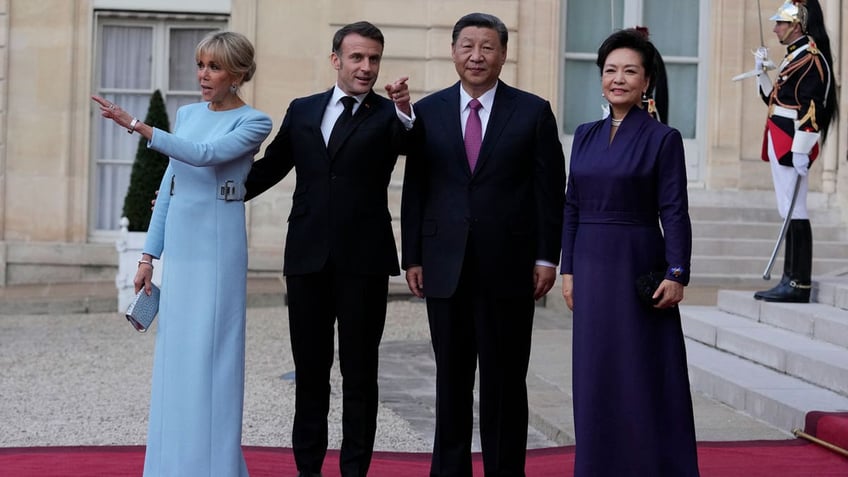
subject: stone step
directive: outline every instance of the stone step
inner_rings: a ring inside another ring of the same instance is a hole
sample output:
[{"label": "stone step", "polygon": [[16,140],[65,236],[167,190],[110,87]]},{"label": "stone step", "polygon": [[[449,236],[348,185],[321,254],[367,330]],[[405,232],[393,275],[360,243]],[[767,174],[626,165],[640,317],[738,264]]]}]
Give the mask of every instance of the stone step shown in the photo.
[{"label": "stone step", "polygon": [[[690,188],[688,192],[689,204],[690,209],[702,207],[752,208],[768,208],[776,210],[776,204],[775,195],[773,189],[763,190],[732,190],[728,189],[718,190],[713,190]],[[824,210],[832,207],[832,194],[810,191],[807,195],[807,203],[809,211],[818,210]]]},{"label": "stone step", "polygon": [[[764,286],[770,282],[765,282],[762,278],[762,269],[755,274],[746,274],[721,272],[721,273],[700,273],[696,265],[691,275],[690,286],[708,286],[717,288],[719,290],[727,288],[753,290],[774,286],[772,285]],[[774,280],[775,285],[778,280]]]},{"label": "stone step", "polygon": [[[790,331],[815,339],[843,347],[848,349],[848,310],[835,307],[831,305],[814,302],[808,304],[786,303],[773,303],[760,301],[752,299],[753,291],[718,290],[717,309],[738,316],[757,322]],[[814,282],[814,290],[818,284]]]},{"label": "stone step", "polygon": [[781,429],[788,431],[804,427],[806,413],[813,410],[836,411],[848,411],[848,398],[791,376],[778,372],[737,356],[720,351],[688,338],[686,342],[690,381],[693,389]]},{"label": "stone step", "polygon": [[844,310],[848,310],[848,275],[844,274],[842,276],[820,277],[814,277],[814,287],[813,291],[817,302],[823,304],[833,306]]},{"label": "stone step", "polygon": [[776,371],[830,390],[848,398],[848,348],[821,341],[786,330],[778,328],[719,310],[714,307],[681,307],[684,332],[687,337],[719,350],[741,357]]},{"label": "stone step", "polygon": [[[706,274],[716,274],[752,276],[752,277],[761,276],[768,262],[770,250],[764,250],[765,255],[757,256],[714,256],[692,255],[691,260],[693,273]],[[819,257],[814,255],[812,271],[814,276],[834,274],[842,272],[848,268],[848,258],[829,258]],[[772,275],[779,278],[783,269],[783,261],[782,254],[779,254],[772,269]]]},{"label": "stone step", "polygon": [[[732,222],[721,220],[713,221],[692,221],[693,237],[726,239],[726,238],[771,240],[772,245],[776,239],[782,224],[778,222]],[[843,225],[812,225],[812,232],[814,243],[821,240],[835,242],[846,241],[846,231]],[[768,248],[767,253],[771,251],[773,245]]]},{"label": "stone step", "polygon": [[[742,205],[738,206],[703,206],[689,207],[691,221],[754,222],[773,223],[780,224],[782,220],[775,207],[753,207]],[[813,227],[820,225],[835,225],[841,223],[840,210],[832,208],[808,210]]]},{"label": "stone step", "polygon": [[[768,239],[755,239],[731,237],[715,238],[693,237],[693,255],[700,256],[759,256],[767,259],[773,248],[776,240],[776,231],[775,236]],[[818,240],[814,238],[814,257],[821,259],[839,259],[848,257],[848,241],[832,241]],[[779,256],[783,258],[783,252],[779,250]]]}]

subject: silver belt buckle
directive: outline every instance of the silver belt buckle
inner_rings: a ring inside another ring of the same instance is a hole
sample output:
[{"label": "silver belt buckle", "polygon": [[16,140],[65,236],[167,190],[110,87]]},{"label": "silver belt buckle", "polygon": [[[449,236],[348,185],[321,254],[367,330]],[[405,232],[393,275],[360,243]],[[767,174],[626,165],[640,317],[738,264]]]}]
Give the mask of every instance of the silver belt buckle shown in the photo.
[{"label": "silver belt buckle", "polygon": [[245,193],[245,187],[241,184],[236,184],[233,180],[228,180],[219,187],[217,198],[220,200],[229,201],[240,201],[244,199]]}]

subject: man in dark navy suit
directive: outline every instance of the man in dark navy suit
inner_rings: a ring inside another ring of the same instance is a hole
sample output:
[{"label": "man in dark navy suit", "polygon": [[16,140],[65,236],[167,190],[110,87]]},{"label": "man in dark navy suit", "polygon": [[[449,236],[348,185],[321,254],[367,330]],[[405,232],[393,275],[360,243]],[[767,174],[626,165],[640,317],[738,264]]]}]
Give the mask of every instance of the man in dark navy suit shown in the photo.
[{"label": "man in dark navy suit", "polygon": [[437,417],[431,476],[471,476],[471,442],[475,372],[479,358],[480,433],[486,475],[524,476],[528,415],[526,382],[535,302],[553,287],[560,251],[565,181],[564,160],[556,123],[549,102],[498,80],[506,59],[508,34],[505,25],[493,15],[474,13],[462,17],[453,28],[452,55],[460,81],[415,103],[416,118],[405,171],[402,205],[402,263],[410,290],[417,296],[426,297],[431,336],[437,364]]},{"label": "man in dark navy suit", "polygon": [[375,436],[378,401],[378,352],[386,317],[388,276],[399,274],[397,252],[388,208],[387,189],[398,155],[402,152],[413,119],[405,77],[385,87],[392,100],[377,95],[372,89],[377,79],[385,41],[379,29],[368,22],[358,22],[339,28],[333,39],[331,63],[338,72],[336,85],[328,91],[292,101],[279,131],[262,158],[254,163],[246,183],[248,200],[279,182],[293,167],[297,173],[284,256],[284,273],[287,285],[291,344],[296,370],[296,400],[292,442],[299,476],[319,476],[328,445],[329,378],[334,356],[334,325],[338,326],[339,355],[343,386],[343,439],[339,458],[342,476],[366,476],[370,464]]}]

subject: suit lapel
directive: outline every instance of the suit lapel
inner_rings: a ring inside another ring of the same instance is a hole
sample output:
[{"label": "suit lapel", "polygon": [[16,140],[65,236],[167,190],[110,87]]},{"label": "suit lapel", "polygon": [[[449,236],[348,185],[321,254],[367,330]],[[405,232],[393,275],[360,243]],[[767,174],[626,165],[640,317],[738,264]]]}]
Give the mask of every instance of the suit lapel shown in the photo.
[{"label": "suit lapel", "polygon": [[475,173],[480,171],[496,149],[496,145],[504,130],[516,107],[514,90],[510,87],[501,81],[498,86],[492,108],[486,128],[477,162],[475,169]]},{"label": "suit lapel", "polygon": [[459,114],[460,102],[459,88],[461,87],[458,81],[454,86],[447,89],[438,94],[441,102],[438,116],[443,119],[438,123],[442,130],[442,135],[453,148],[455,151],[455,157],[461,159],[463,169],[469,177],[471,173],[468,163],[465,150],[464,139],[462,133],[461,114]]},{"label": "suit lapel", "polygon": [[[324,113],[334,90],[330,89],[325,92],[316,94],[307,98],[304,102],[300,104],[296,116],[303,118],[298,123],[298,127],[301,132],[311,146],[318,155],[322,149],[326,152],[326,146],[321,128]],[[330,156],[325,156],[328,161]]]},{"label": "suit lapel", "polygon": [[372,90],[363,100],[356,111],[350,123],[339,140],[336,150],[328,151],[330,159],[334,160],[339,149],[346,143],[348,139],[364,121],[372,115],[377,109],[377,94]]}]

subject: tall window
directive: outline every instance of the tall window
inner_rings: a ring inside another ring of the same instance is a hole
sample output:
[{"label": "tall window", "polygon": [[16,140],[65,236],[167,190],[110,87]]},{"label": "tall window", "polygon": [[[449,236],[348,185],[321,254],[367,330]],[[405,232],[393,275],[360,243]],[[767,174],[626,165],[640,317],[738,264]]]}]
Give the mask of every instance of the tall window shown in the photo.
[{"label": "tall window", "polygon": [[[117,104],[142,120],[146,115],[151,94],[159,88],[165,99],[172,128],[177,109],[182,105],[197,101],[200,96],[195,71],[195,46],[204,35],[211,31],[222,29],[226,26],[226,19],[220,16],[187,18],[183,15],[178,19],[166,16],[141,14],[135,16],[101,13],[97,15],[95,89],[97,94]],[[122,213],[124,197],[129,184],[131,167],[138,147],[139,135],[127,135],[124,130],[104,121],[94,120],[93,125],[93,139],[92,150],[94,166],[93,219],[94,233],[117,230]]]},{"label": "tall window", "polygon": [[699,180],[701,167],[700,160],[701,115],[707,105],[701,104],[705,91],[703,65],[705,36],[704,31],[708,2],[697,0],[602,0],[590,1],[570,0],[564,4],[564,56],[562,120],[563,133],[571,135],[579,124],[600,119],[603,102],[600,85],[600,72],[595,63],[599,45],[612,31],[643,25],[649,29],[651,40],[663,56],[668,76],[669,104],[668,123],[680,131],[686,144],[689,180]]}]

